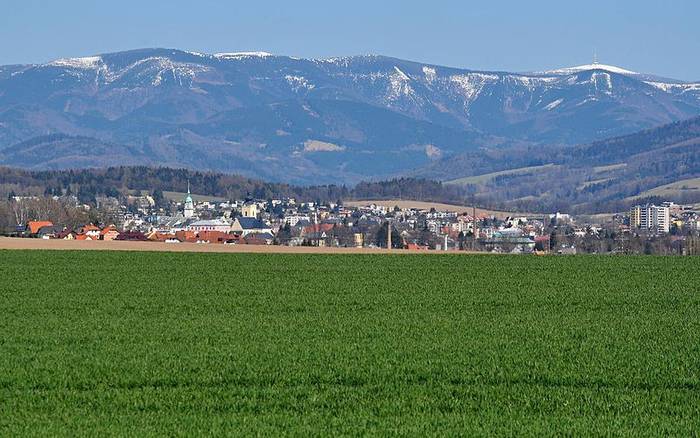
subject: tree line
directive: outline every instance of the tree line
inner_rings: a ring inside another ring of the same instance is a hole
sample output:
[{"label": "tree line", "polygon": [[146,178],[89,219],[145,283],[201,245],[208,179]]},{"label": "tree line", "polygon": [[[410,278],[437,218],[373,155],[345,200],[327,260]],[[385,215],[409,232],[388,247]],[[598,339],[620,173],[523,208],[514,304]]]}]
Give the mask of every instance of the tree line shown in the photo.
[{"label": "tree line", "polygon": [[293,198],[304,201],[332,202],[338,200],[369,199],[405,199],[441,202],[462,203],[464,199],[460,188],[421,178],[398,178],[385,181],[362,182],[353,187],[341,185],[298,186],[281,183],[272,183],[236,175],[160,167],[134,166],[125,166],[100,169],[33,171],[0,167],[0,196],[5,199],[17,196],[75,196],[80,203],[93,204],[98,196],[120,197],[135,192],[161,193],[165,191],[187,192],[188,180],[193,193],[230,199],[252,198],[256,199]]}]

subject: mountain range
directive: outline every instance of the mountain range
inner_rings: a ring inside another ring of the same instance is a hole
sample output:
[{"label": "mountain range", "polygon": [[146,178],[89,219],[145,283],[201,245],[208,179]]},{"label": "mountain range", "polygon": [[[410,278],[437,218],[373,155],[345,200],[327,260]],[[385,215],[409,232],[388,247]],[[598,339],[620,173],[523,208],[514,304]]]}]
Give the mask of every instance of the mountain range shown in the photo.
[{"label": "mountain range", "polygon": [[[565,211],[577,214],[607,213],[624,211],[637,203],[671,201],[700,206],[700,116],[632,134],[582,145],[565,147],[543,146],[503,149],[479,149],[455,155],[448,160],[439,160],[407,177],[357,183],[354,187],[343,185],[302,186],[269,182],[237,175],[162,167],[135,165],[138,160],[130,149],[110,144],[95,145],[90,139],[57,135],[20,143],[13,152],[29,159],[48,144],[71,146],[75,154],[66,158],[51,156],[57,163],[64,159],[77,161],[91,147],[95,152],[122,157],[125,164],[117,167],[62,170],[27,170],[0,166],[0,195],[76,194],[81,202],[94,202],[95,196],[158,191],[185,192],[190,181],[198,194],[235,199],[252,196],[258,199],[285,197],[318,201],[385,199],[406,199],[488,207],[498,210],[539,213]],[[446,180],[456,169],[468,175],[464,177]]]},{"label": "mountain range", "polygon": [[79,58],[61,59],[44,64],[0,66],[0,164],[31,169],[55,169],[140,164],[210,170],[296,184],[347,183],[410,174],[426,175],[446,180],[472,175],[476,171],[459,158],[486,151],[497,157],[507,151],[557,150],[628,134],[700,115],[700,85],[598,64],[531,73],[491,72],[452,68],[372,55],[324,59],[303,59],[260,52],[206,54],[167,49],[145,49]]}]

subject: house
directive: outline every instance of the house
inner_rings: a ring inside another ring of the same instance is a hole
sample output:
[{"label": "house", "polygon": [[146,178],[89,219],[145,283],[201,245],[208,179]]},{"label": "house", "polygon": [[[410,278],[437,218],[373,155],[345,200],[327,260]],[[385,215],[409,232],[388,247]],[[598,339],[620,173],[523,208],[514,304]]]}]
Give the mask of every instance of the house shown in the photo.
[{"label": "house", "polygon": [[220,243],[226,243],[234,239],[234,235],[227,232],[216,231],[215,230],[211,231],[201,231],[197,233],[197,242]]},{"label": "house", "polygon": [[319,232],[314,232],[305,234],[304,239],[306,243],[310,246],[325,247],[328,236],[323,230]]},{"label": "house", "polygon": [[79,229],[79,234],[84,234],[90,237],[91,239],[89,240],[99,240],[100,238],[101,229],[93,224],[89,224],[84,226]]},{"label": "house", "polygon": [[62,232],[62,228],[56,226],[51,225],[45,226],[40,228],[36,234],[38,238],[47,239],[55,238],[55,237]]},{"label": "house", "polygon": [[117,236],[118,238],[119,232],[114,225],[109,225],[111,226],[104,227],[100,232],[100,240],[108,241],[115,240]]},{"label": "house", "polygon": [[271,233],[249,233],[243,237],[243,243],[251,245],[270,245],[273,243],[274,237]]},{"label": "house", "polygon": [[175,234],[171,233],[165,233],[157,231],[153,231],[148,234],[147,235],[147,239],[150,241],[160,242],[164,242],[168,240],[169,239],[176,239]]},{"label": "house", "polygon": [[364,235],[361,233],[354,233],[354,246],[360,248],[364,246]]},{"label": "house", "polygon": [[197,236],[195,232],[191,231],[187,231],[181,230],[183,231],[177,231],[175,234],[175,238],[181,242],[190,242],[195,243],[197,240]]},{"label": "house", "polygon": [[313,234],[326,233],[330,232],[336,225],[332,223],[322,223],[320,224],[314,224],[304,227],[302,231],[301,235],[305,237]]},{"label": "house", "polygon": [[231,231],[231,224],[227,220],[221,219],[215,219],[211,220],[199,220],[192,223],[186,226],[186,230],[195,232],[210,231],[214,231],[223,233],[227,233]]},{"label": "house", "polygon": [[50,221],[29,221],[27,224],[27,228],[26,228],[29,232],[29,234],[34,235],[38,234],[39,230],[44,227],[51,226],[54,224]]},{"label": "house", "polygon": [[55,238],[65,240],[75,240],[76,234],[75,232],[69,229],[66,229],[61,232],[55,236]]},{"label": "house", "polygon": [[124,231],[117,236],[114,240],[121,241],[148,241],[146,235],[141,232],[137,231]]},{"label": "house", "polygon": [[230,229],[235,233],[240,234],[243,238],[249,234],[256,233],[264,234],[265,233],[272,234],[272,230],[271,227],[262,221],[255,218],[249,217],[237,217]]},{"label": "house", "polygon": [[310,225],[310,220],[308,216],[309,215],[290,214],[292,215],[286,215],[284,219],[286,223],[290,225],[292,227],[296,226],[300,221],[305,221],[309,223]]}]

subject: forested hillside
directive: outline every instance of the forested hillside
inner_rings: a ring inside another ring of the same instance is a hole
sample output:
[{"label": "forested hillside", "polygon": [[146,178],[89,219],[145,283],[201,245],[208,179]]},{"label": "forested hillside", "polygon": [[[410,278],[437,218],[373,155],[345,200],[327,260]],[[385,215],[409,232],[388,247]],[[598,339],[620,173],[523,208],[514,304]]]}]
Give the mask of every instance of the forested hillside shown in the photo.
[{"label": "forested hillside", "polygon": [[410,199],[460,203],[462,199],[460,188],[421,178],[402,178],[376,182],[364,182],[352,187],[342,185],[302,186],[265,182],[236,175],[167,168],[155,168],[143,166],[89,169],[58,171],[32,171],[0,167],[0,195],[6,197],[12,195],[75,195],[82,202],[93,202],[96,196],[120,196],[136,191],[154,192],[159,191],[185,192],[189,181],[193,193],[235,200],[249,197],[260,199],[291,197],[304,201],[331,201],[355,199]]},{"label": "forested hillside", "polygon": [[[700,117],[629,135],[569,148],[540,147],[518,148],[496,151],[477,151],[437,162],[428,169],[413,175],[445,180],[464,189],[464,196],[480,205],[510,209],[536,211],[607,212],[624,210],[631,204],[645,200],[658,201],[648,191],[660,186],[684,180],[691,180],[700,176]],[[690,203],[700,202],[700,189],[689,188],[666,193],[667,200]],[[455,179],[447,177],[460,171],[463,176]]]},{"label": "forested hillside", "polygon": [[[456,203],[510,211],[591,213],[622,211],[637,202],[668,200],[687,203],[700,202],[700,188],[697,183],[700,172],[700,117],[629,135],[575,147],[519,147],[471,152],[437,162],[428,169],[409,177],[347,185],[327,185],[303,186],[267,182],[242,176],[162,167],[140,166],[58,171],[30,171],[0,167],[0,195],[6,196],[13,193],[75,195],[83,202],[89,202],[99,195],[117,195],[136,190],[185,192],[188,179],[195,193],[232,199],[292,197],[308,201],[329,201],[357,199],[408,199]],[[463,177],[437,182],[460,169]],[[27,149],[37,148],[40,143],[27,143]],[[56,137],[56,141],[64,141],[63,137]],[[664,185],[664,190],[655,190]]]}]

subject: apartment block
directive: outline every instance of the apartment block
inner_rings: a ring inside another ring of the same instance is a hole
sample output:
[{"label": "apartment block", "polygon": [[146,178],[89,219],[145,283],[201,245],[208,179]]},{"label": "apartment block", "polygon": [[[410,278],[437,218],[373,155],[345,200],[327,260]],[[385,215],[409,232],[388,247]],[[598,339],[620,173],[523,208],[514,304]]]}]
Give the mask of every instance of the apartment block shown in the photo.
[{"label": "apartment block", "polygon": [[670,209],[666,206],[659,206],[648,204],[643,206],[637,205],[630,210],[630,226],[634,228],[639,228],[662,233],[668,233],[670,228]]}]

